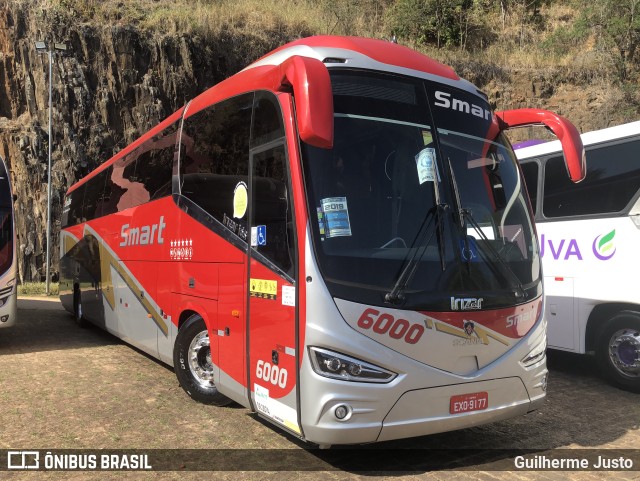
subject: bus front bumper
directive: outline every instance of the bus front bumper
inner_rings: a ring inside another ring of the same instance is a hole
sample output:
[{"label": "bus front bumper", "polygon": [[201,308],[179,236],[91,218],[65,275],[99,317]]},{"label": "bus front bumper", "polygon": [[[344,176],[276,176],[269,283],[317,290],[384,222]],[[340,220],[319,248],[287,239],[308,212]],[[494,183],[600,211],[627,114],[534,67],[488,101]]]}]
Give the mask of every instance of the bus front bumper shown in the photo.
[{"label": "bus front bumper", "polygon": [[[540,407],[544,401],[544,395],[531,402],[524,384],[519,377],[509,378],[416,390],[404,393],[385,418],[377,441],[385,441],[455,430],[511,418],[523,415]],[[450,414],[451,397],[475,393],[486,392],[489,400],[487,408],[456,414]]]},{"label": "bus front bumper", "polygon": [[[306,440],[323,445],[342,444],[357,444],[392,440],[426,435],[472,427],[520,416],[540,408],[545,401],[547,370],[543,362],[535,369],[534,380],[528,391],[522,378],[517,376],[410,390],[404,392],[382,412],[380,402],[367,396],[349,395],[333,395],[318,399],[322,407],[320,416],[316,423],[303,426]],[[479,409],[455,414],[451,413],[452,398],[486,392],[487,404]],[[350,413],[344,420],[339,420],[335,413],[341,405]]]}]

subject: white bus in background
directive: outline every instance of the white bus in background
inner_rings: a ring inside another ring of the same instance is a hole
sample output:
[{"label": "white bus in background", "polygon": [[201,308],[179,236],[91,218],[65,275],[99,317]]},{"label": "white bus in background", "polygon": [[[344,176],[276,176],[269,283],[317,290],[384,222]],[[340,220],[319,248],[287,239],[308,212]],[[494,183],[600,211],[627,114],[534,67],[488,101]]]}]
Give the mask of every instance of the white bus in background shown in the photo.
[{"label": "white bus in background", "polygon": [[4,161],[0,157],[0,328],[8,327],[14,324],[17,316],[16,255],[16,241],[14,225],[15,221],[13,203],[13,198],[8,170]]},{"label": "white bus in background", "polygon": [[535,215],[543,265],[549,347],[577,353],[595,353],[601,371],[610,382],[624,389],[640,393],[640,248],[640,121],[588,133],[582,135],[587,157],[587,177],[577,185],[567,179],[560,143],[555,141],[515,150],[520,160]]}]

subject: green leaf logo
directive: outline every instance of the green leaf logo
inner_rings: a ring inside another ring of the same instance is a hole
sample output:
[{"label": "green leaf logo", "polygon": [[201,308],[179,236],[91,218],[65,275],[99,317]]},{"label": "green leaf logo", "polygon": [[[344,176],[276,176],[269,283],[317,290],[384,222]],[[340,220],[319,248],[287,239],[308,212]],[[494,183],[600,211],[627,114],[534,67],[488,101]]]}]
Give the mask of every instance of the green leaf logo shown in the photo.
[{"label": "green leaf logo", "polygon": [[604,235],[596,237],[593,244],[593,250],[594,254],[598,259],[603,260],[608,260],[616,253],[615,245],[613,241],[615,237],[615,229]]}]

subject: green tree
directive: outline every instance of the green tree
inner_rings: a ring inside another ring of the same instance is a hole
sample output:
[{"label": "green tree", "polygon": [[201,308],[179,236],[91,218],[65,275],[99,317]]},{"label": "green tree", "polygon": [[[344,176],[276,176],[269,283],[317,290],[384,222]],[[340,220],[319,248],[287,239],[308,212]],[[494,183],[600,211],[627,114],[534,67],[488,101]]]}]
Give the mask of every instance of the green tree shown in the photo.
[{"label": "green tree", "polygon": [[392,34],[408,39],[419,44],[430,44],[439,47],[456,45],[465,49],[469,33],[475,26],[473,20],[474,0],[397,0],[387,9],[385,17],[386,23]]},{"label": "green tree", "polygon": [[[507,15],[510,13],[515,12],[523,23],[527,23],[534,22],[541,17],[541,7],[551,4],[551,0],[499,0],[502,21],[504,29]],[[490,0],[489,3],[495,3]]]},{"label": "green tree", "polygon": [[625,80],[630,70],[636,70],[638,66],[638,48],[640,44],[640,0],[600,0],[586,5],[581,21],[596,31],[601,42],[610,47],[617,53],[616,60],[618,67],[618,73],[621,80]]},{"label": "green tree", "polygon": [[374,36],[378,33],[384,12],[388,6],[393,0],[319,0],[323,9],[327,14],[327,19],[326,33],[330,34],[349,35],[358,35]]}]

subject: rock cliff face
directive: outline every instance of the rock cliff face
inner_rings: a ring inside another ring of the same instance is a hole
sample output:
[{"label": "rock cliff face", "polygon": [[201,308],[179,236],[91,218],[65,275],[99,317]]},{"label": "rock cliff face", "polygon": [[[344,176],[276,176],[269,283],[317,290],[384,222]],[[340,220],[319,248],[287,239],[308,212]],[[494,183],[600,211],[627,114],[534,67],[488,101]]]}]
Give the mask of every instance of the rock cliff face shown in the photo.
[{"label": "rock cliff face", "polygon": [[292,38],[282,31],[274,32],[271,43],[258,38],[238,38],[225,32],[206,42],[183,36],[144,33],[130,26],[102,26],[76,23],[68,16],[44,7],[31,8],[31,2],[16,0],[0,1],[0,154],[8,162],[17,199],[15,203],[18,240],[19,276],[21,282],[44,280],[46,241],[48,136],[48,56],[35,51],[35,40],[67,42],[70,51],[64,56],[53,54],[52,207],[51,270],[54,281],[57,276],[59,256],[58,242],[62,199],[68,187],[161,120],[182,106],[187,100],[242,68],[261,54]]},{"label": "rock cliff face", "polygon": [[[161,32],[150,33],[125,24],[107,25],[80,22],[71,14],[51,5],[66,3],[28,0],[0,0],[0,154],[9,164],[14,188],[18,239],[19,275],[20,282],[44,280],[45,269],[47,194],[47,146],[52,142],[52,209],[51,270],[54,281],[58,273],[61,201],[68,187],[200,92],[238,71],[259,56],[288,41],[314,32],[280,26],[272,31],[261,30],[260,35],[236,34],[231,27],[205,39]],[[570,118],[583,131],[614,125],[637,117],[638,111],[621,108],[625,105],[624,91],[583,78],[576,86],[557,72],[508,72],[497,67],[461,64],[454,66],[458,73],[485,90],[496,109],[527,107],[550,108]],[[34,49],[36,40],[66,42],[69,48],[67,56],[53,55],[53,136],[48,139],[48,58]],[[511,140],[520,140],[536,133],[514,133]]]}]

